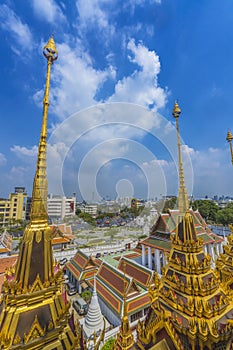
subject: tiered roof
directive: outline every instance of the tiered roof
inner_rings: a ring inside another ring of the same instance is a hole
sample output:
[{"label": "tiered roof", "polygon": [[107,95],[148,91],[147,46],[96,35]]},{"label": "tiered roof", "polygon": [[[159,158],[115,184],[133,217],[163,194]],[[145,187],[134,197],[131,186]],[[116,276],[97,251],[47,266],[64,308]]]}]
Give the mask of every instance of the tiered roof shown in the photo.
[{"label": "tiered roof", "polygon": [[[169,252],[171,248],[170,235],[175,233],[176,229],[176,225],[177,219],[180,214],[179,210],[168,210],[169,213],[161,214],[155,224],[151,229],[150,236],[141,242],[143,244],[146,246],[150,246],[155,248]],[[202,239],[204,244],[214,243],[212,244],[220,243],[224,241],[224,239],[213,233],[204,220],[199,212],[200,211],[194,211],[191,209],[189,209],[189,213],[192,215],[195,228],[198,237]]]},{"label": "tiered roof", "polygon": [[[114,313],[119,317],[123,317],[123,307],[124,285],[126,289],[126,300],[128,315],[134,314],[136,312],[144,308],[149,306],[149,296],[146,290],[141,288],[139,284],[131,277],[126,274],[124,283],[124,273],[120,270],[112,266],[106,262],[103,262],[96,276],[96,286],[98,294]],[[93,278],[87,282],[93,287]]]},{"label": "tiered roof", "polygon": [[[193,216],[188,212],[184,216],[178,217],[178,223],[175,235],[171,235],[171,250],[168,265],[166,266],[162,282],[159,287],[158,296],[155,303],[159,303],[160,307],[167,312],[167,320],[169,319],[178,336],[179,340],[183,346],[189,344],[190,349],[212,348],[212,344],[226,345],[232,334],[233,326],[227,321],[233,317],[233,305],[226,289],[220,283],[219,275],[217,271],[211,269],[210,260],[210,256],[205,254],[203,250],[203,242],[197,235],[194,223]],[[149,329],[150,327],[156,330],[157,318],[161,316],[156,316],[147,320],[144,327]],[[146,350],[151,347],[151,339],[147,338],[139,337],[140,340],[144,339]]]},{"label": "tiered roof", "polygon": [[96,273],[98,269],[98,265],[90,255],[90,257],[86,255],[80,250],[78,250],[76,254],[66,265],[66,269],[68,269],[72,274],[77,281],[86,280],[90,278],[93,278],[94,274]]},{"label": "tiered roof", "polygon": [[153,271],[134,261],[123,257],[120,261],[118,267],[118,269],[130,276],[134,278],[134,279],[140,286],[144,288],[148,288],[148,286],[152,284]]},{"label": "tiered roof", "polygon": [[[231,232],[231,233],[227,238],[228,242],[227,244],[223,246],[223,252],[219,257],[217,260],[216,264],[216,268],[217,268],[220,274],[221,278],[221,280],[225,283],[232,289],[233,289],[233,233]],[[233,227],[231,224],[230,228],[232,232]]]}]

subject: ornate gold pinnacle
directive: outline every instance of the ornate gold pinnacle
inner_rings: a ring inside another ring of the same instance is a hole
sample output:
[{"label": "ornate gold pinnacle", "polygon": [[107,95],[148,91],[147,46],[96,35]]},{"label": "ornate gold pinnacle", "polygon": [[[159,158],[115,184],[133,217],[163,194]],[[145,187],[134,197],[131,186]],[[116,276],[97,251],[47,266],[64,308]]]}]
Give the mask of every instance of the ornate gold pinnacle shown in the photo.
[{"label": "ornate gold pinnacle", "polygon": [[176,121],[177,138],[178,144],[178,151],[179,171],[179,182],[178,201],[178,208],[181,214],[184,214],[188,208],[188,196],[187,191],[184,180],[184,174],[182,161],[181,148],[180,135],[178,119],[180,115],[181,111],[177,102],[177,100],[174,105],[173,111],[172,113]]},{"label": "ornate gold pinnacle", "polygon": [[230,145],[230,149],[231,155],[232,165],[233,163],[233,154],[232,141],[233,137],[232,133],[228,130],[227,136],[226,139],[229,143]]}]

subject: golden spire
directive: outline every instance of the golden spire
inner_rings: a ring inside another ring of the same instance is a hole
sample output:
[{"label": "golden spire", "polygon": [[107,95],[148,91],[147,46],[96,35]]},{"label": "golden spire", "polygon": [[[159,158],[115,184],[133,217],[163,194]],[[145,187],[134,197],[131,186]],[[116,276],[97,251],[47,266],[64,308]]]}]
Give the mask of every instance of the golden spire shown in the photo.
[{"label": "golden spire", "polygon": [[184,214],[188,208],[189,204],[188,203],[188,196],[187,191],[184,180],[184,174],[182,161],[181,150],[180,134],[178,120],[181,111],[177,102],[175,102],[172,114],[176,120],[177,139],[178,143],[178,151],[179,171],[179,182],[178,201],[178,208],[181,214]]},{"label": "golden spire", "polygon": [[58,59],[58,54],[54,40],[53,35],[43,49],[43,53],[47,60],[47,70],[45,90],[44,94],[43,107],[43,116],[38,153],[37,167],[33,186],[32,201],[31,214],[30,219],[32,223],[38,223],[38,221],[43,222],[47,222],[47,205],[48,185],[46,175],[46,160],[47,138],[47,124],[49,101],[50,80],[51,70],[51,66],[54,60]]},{"label": "golden spire", "polygon": [[47,69],[46,80],[43,104],[43,115],[42,124],[38,149],[38,155],[36,171],[34,179],[32,195],[32,203],[30,221],[29,225],[26,227],[22,241],[22,245],[19,256],[16,269],[16,279],[23,289],[33,285],[34,281],[39,278],[42,283],[50,281],[54,275],[53,266],[52,243],[51,244],[52,237],[51,230],[48,224],[47,205],[48,186],[46,174],[46,160],[47,138],[47,124],[49,101],[50,80],[51,68],[53,61],[57,59],[58,55],[53,37],[51,37],[43,49],[43,53],[47,60]]},{"label": "golden spire", "polygon": [[230,145],[231,159],[233,165],[233,154],[232,141],[233,137],[232,133],[228,130],[227,136],[226,139],[229,143]]},{"label": "golden spire", "polygon": [[134,338],[130,328],[127,311],[127,304],[126,300],[127,296],[127,289],[126,274],[125,272],[126,268],[126,264],[124,260],[124,281],[123,302],[123,315],[119,332],[115,341],[113,349],[115,350],[117,349],[128,350],[132,348],[134,344]]}]

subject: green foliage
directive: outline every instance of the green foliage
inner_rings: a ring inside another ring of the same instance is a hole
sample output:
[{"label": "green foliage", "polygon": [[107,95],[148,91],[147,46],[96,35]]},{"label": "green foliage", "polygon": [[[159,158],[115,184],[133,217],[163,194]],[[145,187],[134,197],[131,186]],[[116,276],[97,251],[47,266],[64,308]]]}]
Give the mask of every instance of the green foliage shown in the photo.
[{"label": "green foliage", "polygon": [[86,222],[94,226],[96,226],[96,223],[94,218],[88,213],[81,213],[77,216],[80,218],[81,218]]},{"label": "green foliage", "polygon": [[211,200],[197,200],[192,203],[192,206],[195,211],[196,210],[198,209],[203,218],[208,222],[216,222],[216,217],[219,210],[219,208],[217,204]]},{"label": "green foliage", "polygon": [[233,203],[230,203],[228,206],[222,209],[219,209],[219,210],[216,216],[216,222],[220,224],[227,225],[233,223]]},{"label": "green foliage", "polygon": [[175,206],[177,201],[177,197],[172,197],[172,198],[165,200],[163,209],[163,213],[167,213],[168,209],[174,209]]},{"label": "green foliage", "polygon": [[90,290],[86,290],[81,293],[81,297],[88,303],[90,302],[92,295],[91,291]]},{"label": "green foliage", "polygon": [[81,209],[77,208],[76,209],[75,213],[78,217],[81,213]]},{"label": "green foliage", "polygon": [[102,350],[109,350],[113,349],[114,342],[114,338],[110,338],[103,346],[101,349]]}]

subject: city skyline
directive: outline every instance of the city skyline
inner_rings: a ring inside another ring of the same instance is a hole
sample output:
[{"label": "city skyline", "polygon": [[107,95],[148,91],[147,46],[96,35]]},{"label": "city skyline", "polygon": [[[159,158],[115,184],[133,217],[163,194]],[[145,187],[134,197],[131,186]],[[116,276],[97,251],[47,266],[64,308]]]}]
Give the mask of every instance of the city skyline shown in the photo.
[{"label": "city skyline", "polygon": [[177,146],[172,108],[177,98],[182,112],[179,119],[181,133],[185,178],[189,194],[196,197],[233,194],[231,184],[232,168],[229,147],[225,140],[228,128],[233,131],[231,97],[233,90],[231,78],[233,49],[230,44],[232,35],[231,26],[233,14],[231,1],[205,3],[198,1],[190,3],[183,1],[176,2],[161,0],[118,2],[114,0],[77,1],[73,4],[50,0],[17,3],[6,1],[0,5],[0,28],[2,39],[0,45],[2,53],[0,93],[2,130],[0,145],[0,197],[6,197],[15,186],[25,186],[30,194],[36,160],[38,139],[41,121],[45,63],[39,52],[53,31],[59,53],[58,61],[54,67],[50,98],[48,164],[49,191],[54,193],[63,191],[66,196],[75,192],[87,200],[92,198],[94,192],[96,198],[108,195],[114,197],[121,193],[142,198],[171,194],[176,195],[178,186],[177,171]]}]

